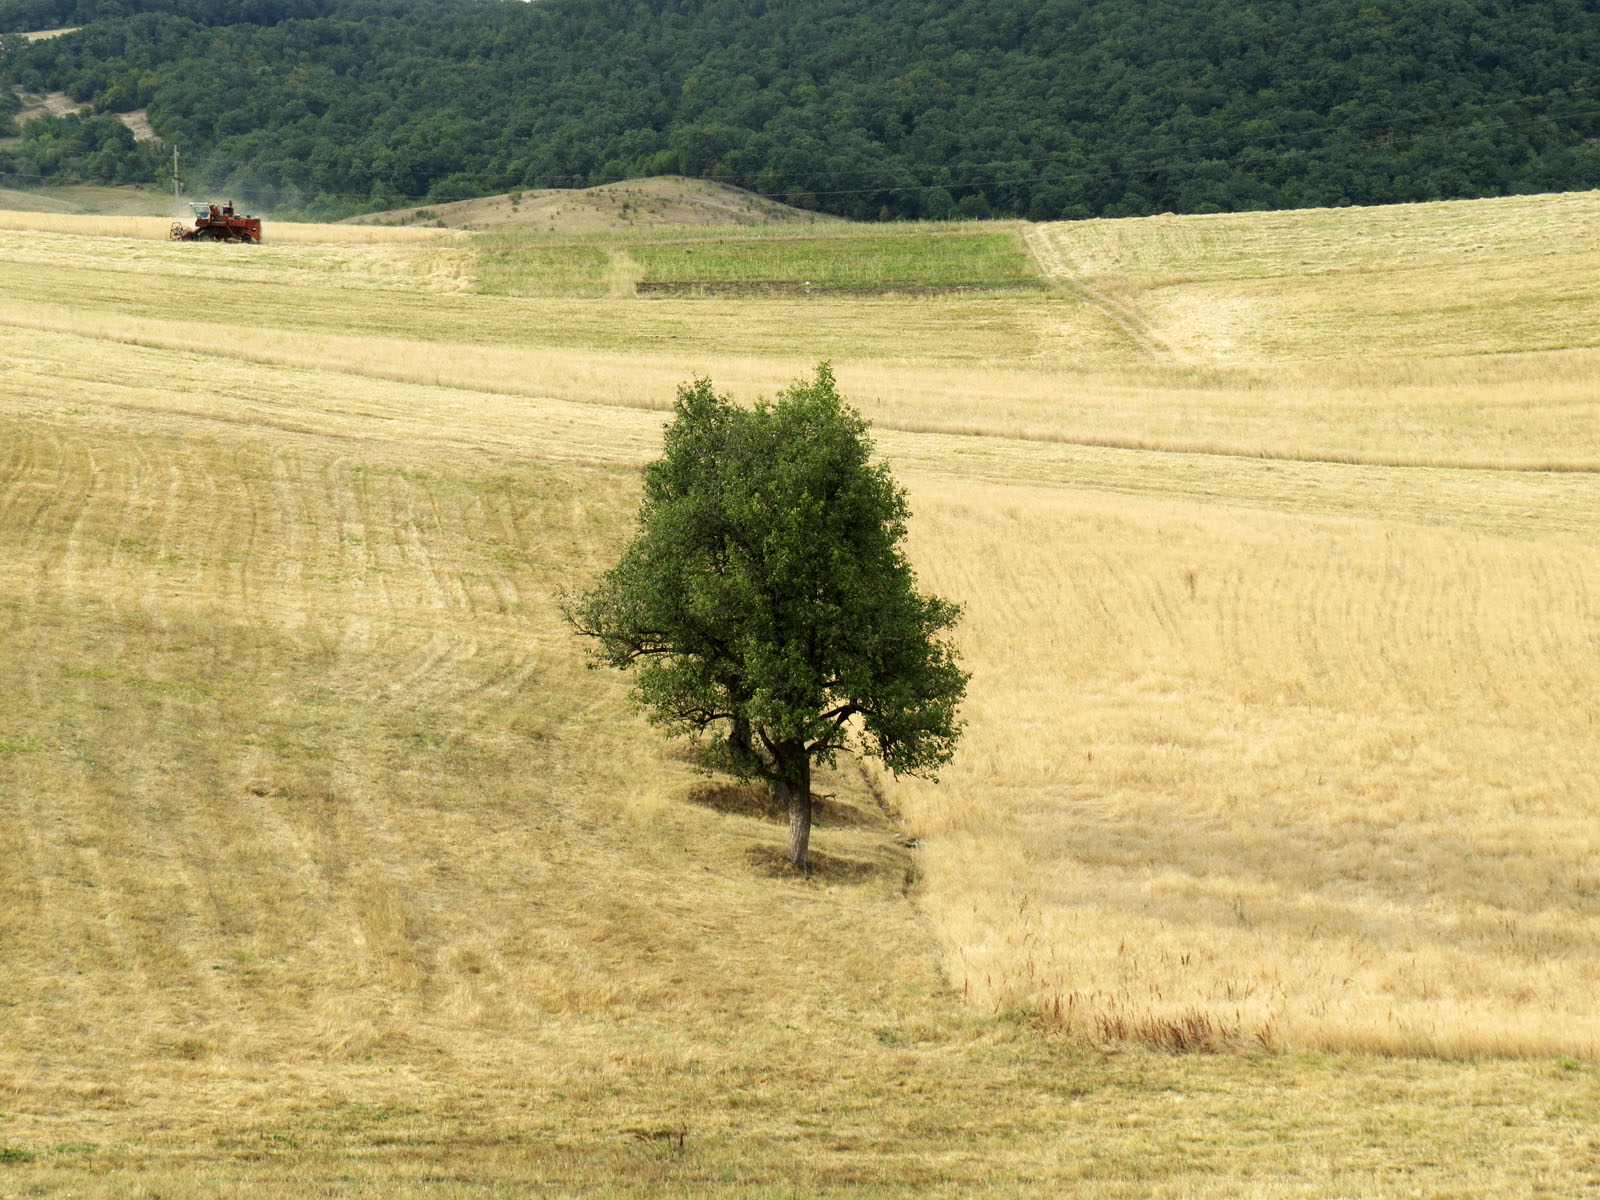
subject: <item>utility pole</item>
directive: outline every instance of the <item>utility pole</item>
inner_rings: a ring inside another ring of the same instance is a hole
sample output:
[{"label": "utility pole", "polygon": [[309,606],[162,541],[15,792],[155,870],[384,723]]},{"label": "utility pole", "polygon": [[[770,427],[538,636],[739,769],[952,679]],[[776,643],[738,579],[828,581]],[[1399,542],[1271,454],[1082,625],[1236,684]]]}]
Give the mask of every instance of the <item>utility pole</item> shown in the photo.
[{"label": "utility pole", "polygon": [[173,161],[172,174],[174,194],[175,208],[181,208],[181,197],[180,193],[181,181],[179,173],[179,149],[174,145],[173,152]]}]

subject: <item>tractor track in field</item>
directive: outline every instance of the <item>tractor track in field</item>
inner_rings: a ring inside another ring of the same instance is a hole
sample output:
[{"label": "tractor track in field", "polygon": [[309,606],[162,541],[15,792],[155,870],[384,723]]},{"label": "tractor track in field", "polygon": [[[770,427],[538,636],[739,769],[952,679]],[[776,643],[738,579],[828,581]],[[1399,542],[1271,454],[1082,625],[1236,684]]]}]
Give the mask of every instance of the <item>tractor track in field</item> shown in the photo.
[{"label": "tractor track in field", "polygon": [[1046,279],[1098,311],[1141,351],[1153,358],[1171,362],[1189,361],[1158,334],[1145,316],[1134,307],[1089,284],[1073,273],[1055,237],[1059,226],[1047,224],[1026,226],[1023,233],[1025,242]]}]

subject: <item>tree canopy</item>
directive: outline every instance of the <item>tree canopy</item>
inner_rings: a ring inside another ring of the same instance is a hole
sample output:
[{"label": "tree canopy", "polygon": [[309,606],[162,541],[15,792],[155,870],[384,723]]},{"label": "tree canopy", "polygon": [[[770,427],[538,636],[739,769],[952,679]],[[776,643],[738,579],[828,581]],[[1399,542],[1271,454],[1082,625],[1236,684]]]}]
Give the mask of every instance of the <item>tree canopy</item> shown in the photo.
[{"label": "tree canopy", "polygon": [[[223,189],[255,206],[330,215],[527,188],[581,186],[656,173],[707,177],[852,218],[1010,215],[1039,219],[1397,202],[1600,187],[1599,8],[1574,0],[1199,0],[539,0],[0,0],[0,32],[80,25],[75,33],[34,42],[0,36],[3,80],[36,91],[58,88],[103,113],[145,108],[156,134],[183,151],[186,175],[197,190]],[[17,182],[132,170],[127,154],[52,153],[38,142],[0,153],[0,169]],[[52,138],[82,140],[79,128],[45,126]],[[150,154],[139,167],[153,180],[162,164]]]},{"label": "tree canopy", "polygon": [[647,468],[636,536],[591,592],[567,606],[568,621],[594,641],[593,662],[634,671],[634,698],[656,725],[697,738],[703,765],[746,779],[763,779],[784,799],[789,818],[791,863],[805,870],[811,820],[810,767],[845,750],[876,757],[895,773],[930,774],[952,757],[960,729],[957,711],[967,681],[945,636],[960,616],[959,606],[921,593],[900,544],[906,532],[907,503],[885,464],[873,461],[867,423],[839,397],[828,365],[768,401],[744,410],[703,379],[680,388],[661,457]]}]

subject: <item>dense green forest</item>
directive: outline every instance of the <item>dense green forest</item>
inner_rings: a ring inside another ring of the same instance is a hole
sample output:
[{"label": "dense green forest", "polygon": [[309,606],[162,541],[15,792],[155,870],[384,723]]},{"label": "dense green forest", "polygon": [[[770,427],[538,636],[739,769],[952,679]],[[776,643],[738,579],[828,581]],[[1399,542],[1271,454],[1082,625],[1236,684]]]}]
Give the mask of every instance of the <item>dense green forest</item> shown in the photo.
[{"label": "dense green forest", "polygon": [[[324,215],[542,186],[575,186],[662,172],[715,178],[799,204],[860,218],[1008,215],[1049,218],[1390,202],[1600,187],[1600,6],[1582,0],[669,0],[0,0],[0,70],[12,85],[34,92],[63,89],[95,115],[30,120],[0,152],[4,182],[160,179],[171,153],[136,144],[111,114],[143,108],[165,144],[183,149],[191,191],[224,191],[260,207]],[[10,33],[66,26],[77,32],[31,43]]]}]

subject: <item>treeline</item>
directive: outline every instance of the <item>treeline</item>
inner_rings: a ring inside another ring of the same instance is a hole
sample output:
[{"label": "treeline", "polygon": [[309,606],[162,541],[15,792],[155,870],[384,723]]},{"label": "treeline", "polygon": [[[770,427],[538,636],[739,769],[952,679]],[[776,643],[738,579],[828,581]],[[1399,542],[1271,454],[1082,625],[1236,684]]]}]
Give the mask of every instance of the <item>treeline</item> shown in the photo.
[{"label": "treeline", "polygon": [[[191,188],[324,215],[542,186],[577,186],[663,172],[715,178],[802,205],[863,219],[999,214],[1049,218],[1377,203],[1600,187],[1600,7],[1575,0],[629,0],[0,0],[0,32],[79,25],[77,33],[35,42],[0,35],[0,72],[27,91],[63,90],[101,115],[145,108],[158,135],[184,152]],[[126,145],[99,116],[27,124],[23,141],[0,151],[10,179],[161,177],[159,156]]]}]

